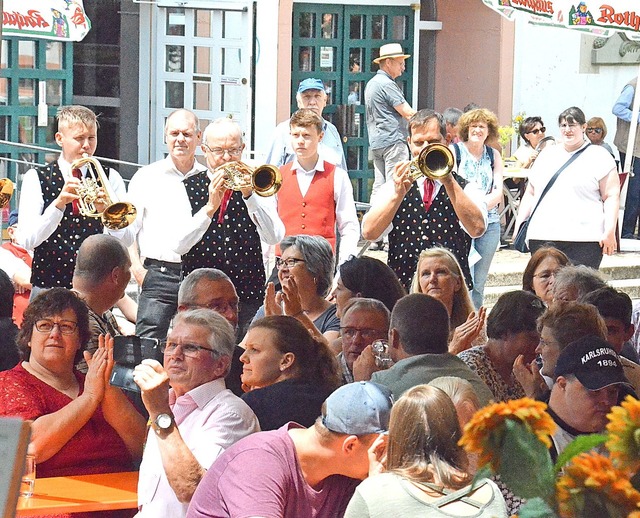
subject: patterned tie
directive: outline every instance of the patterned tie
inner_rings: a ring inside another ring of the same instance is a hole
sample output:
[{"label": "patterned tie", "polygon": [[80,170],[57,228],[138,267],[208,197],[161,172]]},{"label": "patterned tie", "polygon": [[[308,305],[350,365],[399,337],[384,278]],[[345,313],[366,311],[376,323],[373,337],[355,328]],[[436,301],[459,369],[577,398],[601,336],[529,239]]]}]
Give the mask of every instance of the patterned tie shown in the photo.
[{"label": "patterned tie", "polygon": [[435,189],[435,182],[431,179],[426,179],[424,183],[424,193],[423,200],[426,212],[428,212],[432,204],[433,200],[433,196]]},{"label": "patterned tie", "polygon": [[184,394],[176,399],[175,403],[172,409],[174,415],[175,423],[178,425],[183,422],[186,417],[194,410],[197,408],[197,404],[189,394]]},{"label": "patterned tie", "polygon": [[[79,215],[80,213],[79,199],[74,199],[73,201],[72,199],[72,214],[75,215]],[[80,169],[76,168],[74,168],[71,172],[73,177],[82,180],[82,174]]]},{"label": "patterned tie", "polygon": [[229,201],[233,193],[232,189],[227,189],[224,194],[219,208],[218,223],[222,224],[224,220],[224,216],[228,206]]}]

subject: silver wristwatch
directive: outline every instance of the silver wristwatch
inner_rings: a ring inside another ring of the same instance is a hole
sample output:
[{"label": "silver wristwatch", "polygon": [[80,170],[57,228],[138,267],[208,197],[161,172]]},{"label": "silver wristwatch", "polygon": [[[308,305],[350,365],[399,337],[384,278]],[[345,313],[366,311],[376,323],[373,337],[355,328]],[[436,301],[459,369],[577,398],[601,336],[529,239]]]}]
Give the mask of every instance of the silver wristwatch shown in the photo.
[{"label": "silver wristwatch", "polygon": [[173,417],[171,415],[164,413],[158,415],[154,421],[154,425],[157,430],[168,430],[172,425],[174,421]]}]

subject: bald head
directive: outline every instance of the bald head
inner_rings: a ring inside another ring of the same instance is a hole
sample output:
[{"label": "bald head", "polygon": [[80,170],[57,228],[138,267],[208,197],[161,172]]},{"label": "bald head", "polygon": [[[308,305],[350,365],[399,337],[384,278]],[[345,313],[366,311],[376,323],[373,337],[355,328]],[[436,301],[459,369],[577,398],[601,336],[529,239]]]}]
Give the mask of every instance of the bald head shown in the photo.
[{"label": "bald head", "polygon": [[114,268],[119,267],[127,270],[130,266],[130,262],[128,251],[120,241],[114,237],[104,234],[97,234],[88,237],[82,244],[79,249],[77,255],[74,273],[74,278],[78,277],[90,284],[95,285],[99,284],[111,273]]}]

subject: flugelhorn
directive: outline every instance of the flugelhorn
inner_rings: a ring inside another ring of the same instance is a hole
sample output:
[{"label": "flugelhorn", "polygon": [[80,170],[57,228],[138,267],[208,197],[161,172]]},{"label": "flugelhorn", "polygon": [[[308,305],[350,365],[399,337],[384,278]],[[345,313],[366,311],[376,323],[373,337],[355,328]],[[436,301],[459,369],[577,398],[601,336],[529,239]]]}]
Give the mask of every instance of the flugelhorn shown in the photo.
[{"label": "flugelhorn", "polygon": [[[99,161],[92,157],[85,154],[83,157],[72,162],[71,169],[79,169],[85,164],[91,164],[88,168],[90,175],[81,180],[80,185],[77,189],[79,210],[84,217],[100,218],[104,226],[112,230],[116,230],[124,228],[131,224],[136,218],[137,210],[133,204],[126,202],[119,202]],[[95,203],[98,198],[100,187],[104,192],[106,208],[101,212],[97,211]]]},{"label": "flugelhorn", "polygon": [[451,172],[454,166],[454,159],[453,154],[450,149],[446,145],[439,143],[432,143],[423,148],[417,157],[412,160],[410,164],[410,177],[414,180],[422,176],[435,180],[443,178]]},{"label": "flugelhorn", "polygon": [[[225,176],[224,187],[231,190],[238,191],[245,188],[251,187],[256,194],[262,197],[267,197],[272,196],[277,193],[281,186],[282,182],[282,177],[279,169],[275,166],[266,164],[253,168],[240,161],[232,161],[217,167],[213,172],[222,171]],[[250,183],[245,179],[248,174],[252,177]]]},{"label": "flugelhorn", "polygon": [[4,208],[9,202],[12,196],[14,189],[14,184],[10,179],[6,178],[2,178],[0,181],[0,208]]}]

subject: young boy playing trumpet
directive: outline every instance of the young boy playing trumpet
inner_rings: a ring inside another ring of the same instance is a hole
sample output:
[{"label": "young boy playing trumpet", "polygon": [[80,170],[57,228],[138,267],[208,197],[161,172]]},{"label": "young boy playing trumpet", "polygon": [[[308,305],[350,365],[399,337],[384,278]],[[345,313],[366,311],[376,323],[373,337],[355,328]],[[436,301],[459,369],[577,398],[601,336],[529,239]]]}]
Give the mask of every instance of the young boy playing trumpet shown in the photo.
[{"label": "young boy playing trumpet", "polygon": [[[59,158],[45,166],[30,169],[24,176],[19,203],[19,214],[20,226],[16,237],[18,244],[34,252],[32,271],[32,298],[43,288],[60,287],[71,288],[77,250],[88,236],[104,232],[100,219],[80,215],[77,190],[83,180],[92,174],[86,165],[72,171],[72,163],[85,155],[92,156],[96,151],[98,123],[96,115],[88,108],[76,105],[60,107],[57,114],[58,130],[55,135],[56,143],[62,148]],[[121,177],[115,170],[104,167],[113,191],[119,199],[125,196],[125,186]],[[104,199],[97,198],[97,210],[104,208]]]}]

